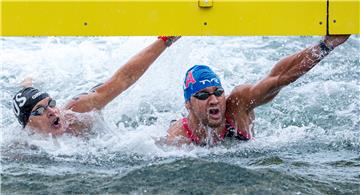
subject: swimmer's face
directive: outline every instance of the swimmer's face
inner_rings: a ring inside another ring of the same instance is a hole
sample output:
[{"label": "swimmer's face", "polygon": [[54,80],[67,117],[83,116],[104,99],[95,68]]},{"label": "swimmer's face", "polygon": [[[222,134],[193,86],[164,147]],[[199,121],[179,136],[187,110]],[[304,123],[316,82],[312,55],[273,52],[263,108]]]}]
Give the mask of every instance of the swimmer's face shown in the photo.
[{"label": "swimmer's face", "polygon": [[[190,101],[186,102],[186,106],[191,113],[203,124],[213,128],[216,128],[222,125],[225,121],[226,101],[223,89],[216,87],[208,87],[201,90],[191,97]],[[203,98],[208,97],[205,99]]]},{"label": "swimmer's face", "polygon": [[35,130],[36,132],[44,134],[50,134],[55,136],[60,135],[62,135],[65,131],[64,124],[64,120],[60,113],[59,107],[58,109],[55,104],[57,104],[49,97],[47,97],[36,104],[32,110],[32,113],[27,124],[27,126]]}]

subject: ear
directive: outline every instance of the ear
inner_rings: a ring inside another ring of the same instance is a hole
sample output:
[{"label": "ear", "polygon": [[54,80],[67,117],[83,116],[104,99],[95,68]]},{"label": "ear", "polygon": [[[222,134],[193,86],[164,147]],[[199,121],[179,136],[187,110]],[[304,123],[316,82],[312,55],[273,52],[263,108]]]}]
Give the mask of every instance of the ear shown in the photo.
[{"label": "ear", "polygon": [[185,107],[189,112],[191,108],[191,104],[190,101],[187,101],[185,104]]}]

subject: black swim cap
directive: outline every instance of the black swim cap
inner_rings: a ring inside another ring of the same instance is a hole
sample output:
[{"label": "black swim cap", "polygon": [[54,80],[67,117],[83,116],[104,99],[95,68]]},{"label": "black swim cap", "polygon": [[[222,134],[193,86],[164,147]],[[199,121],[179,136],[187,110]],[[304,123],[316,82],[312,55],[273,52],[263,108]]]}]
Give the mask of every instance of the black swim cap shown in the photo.
[{"label": "black swim cap", "polygon": [[25,127],[27,123],[30,116],[30,114],[34,106],[40,101],[50,96],[47,93],[41,92],[39,90],[32,87],[28,87],[23,89],[16,93],[16,94],[13,98],[13,106],[15,115],[22,126]]}]

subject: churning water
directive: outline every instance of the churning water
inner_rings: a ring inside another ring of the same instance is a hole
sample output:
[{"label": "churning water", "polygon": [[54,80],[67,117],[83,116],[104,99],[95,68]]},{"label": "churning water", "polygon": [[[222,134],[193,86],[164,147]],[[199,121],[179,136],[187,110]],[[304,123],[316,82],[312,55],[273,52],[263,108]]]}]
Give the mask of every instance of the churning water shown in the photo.
[{"label": "churning water", "polygon": [[1,69],[0,76],[1,98],[1,194],[102,193],[149,194],[348,194],[360,194],[360,35],[355,35],[339,47],[307,74],[288,87],[283,89],[274,101],[256,109],[255,139],[247,142],[230,141],[215,147],[207,148],[189,145],[181,148],[155,145],[155,139],[165,136],[171,120],[186,116],[182,90],[182,81],[186,70],[194,64],[206,64],[212,67],[221,78],[227,95],[238,84],[255,82],[263,77],[279,59],[318,42],[322,37],[184,37],[163,53],[160,57],[137,83],[109,104],[97,118],[94,134],[86,138],[65,136],[54,138],[35,135],[21,129],[12,112],[10,99],[18,89],[17,85],[24,77],[33,76],[35,86],[50,93],[61,106],[72,97],[105,80],[134,54],[155,40],[155,37],[1,37]]}]

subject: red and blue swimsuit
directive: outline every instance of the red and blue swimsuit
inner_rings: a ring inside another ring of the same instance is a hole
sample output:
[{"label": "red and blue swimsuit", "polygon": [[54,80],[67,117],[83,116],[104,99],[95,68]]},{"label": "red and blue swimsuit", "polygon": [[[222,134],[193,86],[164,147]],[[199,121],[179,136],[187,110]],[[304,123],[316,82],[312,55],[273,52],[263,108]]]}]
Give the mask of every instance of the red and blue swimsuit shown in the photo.
[{"label": "red and blue swimsuit", "polygon": [[[240,140],[247,140],[251,139],[251,135],[245,131],[237,130],[237,133],[236,130],[235,126],[230,120],[226,120],[226,124],[224,130],[220,132],[219,138],[221,141],[225,139],[225,137],[234,137]],[[200,138],[195,134],[193,132],[189,127],[188,122],[188,118],[183,118],[182,121],[182,126],[186,136],[194,143],[198,145],[201,145],[200,140]]]}]

